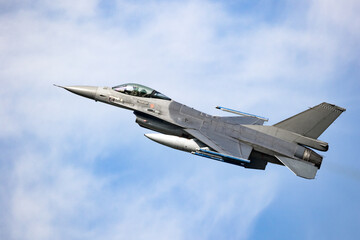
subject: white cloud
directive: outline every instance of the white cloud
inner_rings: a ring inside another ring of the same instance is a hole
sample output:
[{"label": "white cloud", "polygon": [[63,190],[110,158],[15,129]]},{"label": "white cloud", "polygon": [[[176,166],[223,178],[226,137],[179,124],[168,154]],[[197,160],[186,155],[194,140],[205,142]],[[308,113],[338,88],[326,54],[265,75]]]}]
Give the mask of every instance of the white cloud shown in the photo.
[{"label": "white cloud", "polygon": [[57,1],[45,0],[40,2],[41,5],[48,10],[59,11],[63,12],[64,14],[69,16],[72,17],[82,17],[91,16],[95,13],[97,6],[99,2],[98,0],[83,0],[73,1],[69,0]]},{"label": "white cloud", "polygon": [[211,234],[219,234],[219,227],[223,227],[227,224],[234,224],[234,228],[230,229],[234,239],[247,237],[252,224],[258,215],[271,201],[275,193],[276,177],[263,175],[255,177],[233,175],[225,178],[226,173],[213,168],[193,174],[180,174],[172,175],[168,174],[164,177],[148,183],[141,181],[141,186],[128,183],[127,187],[111,186],[111,178],[95,175],[83,168],[77,167],[70,163],[66,164],[57,155],[50,158],[52,162],[48,161],[48,156],[38,156],[25,153],[17,158],[12,176],[13,183],[10,216],[6,216],[9,220],[11,230],[8,238],[23,239],[61,239],[65,238],[118,239],[143,239],[156,238],[160,239],[211,238]]}]

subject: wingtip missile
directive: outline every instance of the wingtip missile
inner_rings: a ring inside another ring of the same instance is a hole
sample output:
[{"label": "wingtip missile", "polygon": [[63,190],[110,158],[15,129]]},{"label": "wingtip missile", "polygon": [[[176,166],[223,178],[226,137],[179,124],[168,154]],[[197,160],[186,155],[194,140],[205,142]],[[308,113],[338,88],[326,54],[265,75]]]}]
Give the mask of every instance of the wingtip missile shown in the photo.
[{"label": "wingtip missile", "polygon": [[243,116],[246,116],[256,118],[262,120],[266,122],[270,120],[269,119],[264,117],[248,113],[243,112],[228,108],[219,106],[216,106],[216,110],[217,109],[227,112]]}]

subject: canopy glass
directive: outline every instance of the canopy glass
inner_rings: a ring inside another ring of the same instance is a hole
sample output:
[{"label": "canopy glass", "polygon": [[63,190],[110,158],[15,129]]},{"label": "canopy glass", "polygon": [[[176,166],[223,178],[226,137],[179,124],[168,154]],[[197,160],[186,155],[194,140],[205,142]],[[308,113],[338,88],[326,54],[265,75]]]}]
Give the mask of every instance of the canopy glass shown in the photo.
[{"label": "canopy glass", "polygon": [[139,84],[127,83],[128,84],[124,84],[113,87],[112,89],[118,92],[134,96],[148,98],[154,98],[166,100],[171,100],[170,98],[155,90],[145,86]]}]

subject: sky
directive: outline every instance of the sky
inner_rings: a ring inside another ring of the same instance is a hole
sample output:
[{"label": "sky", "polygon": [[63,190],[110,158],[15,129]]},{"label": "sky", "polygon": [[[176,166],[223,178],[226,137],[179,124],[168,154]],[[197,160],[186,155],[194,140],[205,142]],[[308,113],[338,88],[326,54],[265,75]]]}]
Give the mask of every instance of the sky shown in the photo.
[{"label": "sky", "polygon": [[[318,0],[314,1],[272,0],[211,1],[207,0],[183,1],[57,0],[0,0],[0,136],[0,239],[249,239],[357,239],[360,234],[360,164],[356,150],[359,146],[360,94],[360,2],[356,0]],[[267,117],[269,126],[325,101],[347,109],[320,138],[330,146],[315,180],[308,180],[297,177],[285,167],[268,164],[266,171],[251,170],[198,157],[159,145],[142,136],[152,131],[137,127],[134,115],[129,111],[85,99],[53,86],[53,84],[74,85],[113,86],[130,82],[135,82],[151,87],[184,104],[213,115],[228,116],[214,108],[219,105]]]}]

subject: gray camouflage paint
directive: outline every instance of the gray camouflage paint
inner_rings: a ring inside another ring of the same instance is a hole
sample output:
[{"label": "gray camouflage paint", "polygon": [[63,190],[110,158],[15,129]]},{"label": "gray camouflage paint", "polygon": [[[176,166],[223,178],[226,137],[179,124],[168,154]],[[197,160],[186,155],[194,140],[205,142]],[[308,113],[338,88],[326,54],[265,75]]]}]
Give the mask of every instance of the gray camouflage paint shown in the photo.
[{"label": "gray camouflage paint", "polygon": [[[290,131],[294,122],[298,121],[300,130],[307,127],[300,124],[305,121],[296,116],[294,120],[280,122],[278,126],[261,126],[265,122],[259,118],[248,116],[224,117],[212,116],[194,109],[172,100],[136,96],[113,90],[109,87],[74,86],[62,88],[79,95],[118,107],[134,111],[136,122],[141,126],[165,134],[177,136],[188,139],[195,139],[210,149],[210,153],[206,152],[205,156],[219,159],[225,162],[255,169],[265,169],[267,162],[285,165],[298,176],[311,179],[315,177],[316,171],[321,167],[322,157],[308,147],[327,152],[328,143]],[[322,115],[313,121],[317,130],[316,135],[320,135],[345,109],[323,102],[323,106],[330,108],[330,113],[334,115],[325,122],[316,122]],[[305,110],[304,115],[325,114],[329,115],[328,111],[322,114],[318,109],[321,104],[315,107],[313,113]],[[249,159],[250,163],[245,163],[240,159]],[[199,155],[204,156],[204,152],[196,151]],[[333,114],[335,110],[340,112]]]}]

